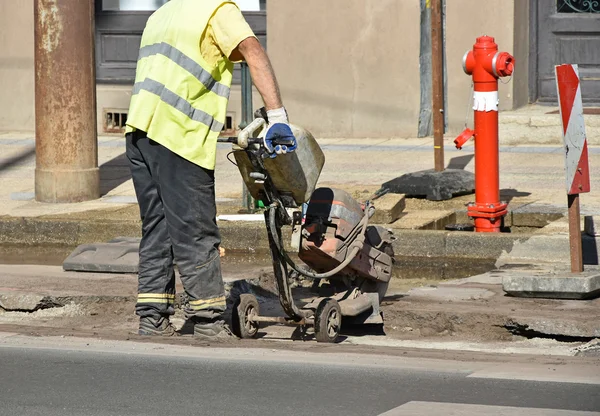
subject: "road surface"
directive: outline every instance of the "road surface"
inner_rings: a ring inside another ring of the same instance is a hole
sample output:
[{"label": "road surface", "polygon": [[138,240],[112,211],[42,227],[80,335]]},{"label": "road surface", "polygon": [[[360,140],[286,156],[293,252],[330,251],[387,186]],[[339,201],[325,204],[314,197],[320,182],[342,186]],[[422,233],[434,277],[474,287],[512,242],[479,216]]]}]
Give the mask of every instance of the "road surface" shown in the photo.
[{"label": "road surface", "polygon": [[457,362],[438,359],[423,359],[342,353],[311,353],[269,349],[207,348],[133,342],[51,338],[36,338],[5,334],[0,337],[0,415],[46,416],[101,415],[367,415],[401,416],[406,415],[530,415],[585,416],[600,413],[600,373],[598,360],[553,364],[546,362],[535,364],[512,363],[508,354],[505,362]]}]

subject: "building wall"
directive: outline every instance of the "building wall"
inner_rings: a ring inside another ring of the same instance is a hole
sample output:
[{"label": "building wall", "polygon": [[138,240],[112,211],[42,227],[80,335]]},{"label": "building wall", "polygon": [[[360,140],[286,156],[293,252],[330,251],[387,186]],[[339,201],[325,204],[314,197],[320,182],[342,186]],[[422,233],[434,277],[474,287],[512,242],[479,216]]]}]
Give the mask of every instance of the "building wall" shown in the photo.
[{"label": "building wall", "polygon": [[301,1],[269,0],[267,18],[268,50],[281,86],[284,101],[292,121],[307,128],[320,137],[394,137],[400,134],[409,135],[416,131],[416,122],[419,112],[419,1],[377,0],[350,1],[346,0],[305,0]]},{"label": "building wall", "polygon": [[518,0],[514,2],[514,21],[513,54],[516,60],[516,74],[513,78],[513,108],[517,108],[529,104],[529,74],[530,23],[530,2]]},{"label": "building wall", "polygon": [[0,4],[0,130],[11,131],[33,131],[35,122],[34,115],[34,30],[33,1],[12,1],[2,0]]},{"label": "building wall", "polygon": [[[420,47],[420,16],[419,1],[377,0],[348,1],[344,0],[306,0],[302,1],[268,0],[268,49],[281,85],[284,100],[293,121],[306,127],[319,137],[413,137],[417,135],[420,93],[419,55]],[[502,50],[517,53],[518,65],[514,81],[500,87],[501,109],[510,109],[527,103],[527,90],[528,10],[528,2],[523,0],[509,0],[486,4],[486,8],[480,7],[481,2],[473,0],[447,0],[447,22],[446,43],[448,78],[448,114],[450,134],[460,132],[463,128],[471,93],[471,79],[462,71],[462,57],[467,50],[471,49],[477,37],[486,34],[494,37]]]},{"label": "building wall", "polygon": [[[34,20],[33,1],[18,1],[0,0],[0,131],[12,131],[33,132],[35,128],[34,63]],[[97,109],[98,133],[103,135],[104,109],[117,110],[127,110],[131,94],[132,85],[119,85],[97,84]],[[234,122],[238,125],[241,121],[241,93],[240,86],[233,86],[230,99],[229,111],[235,113],[236,118]],[[263,105],[259,95],[255,90],[254,97],[255,109]]]},{"label": "building wall", "polygon": [[[527,60],[529,24],[528,19],[516,13],[523,13],[523,8],[528,17],[528,1],[518,0],[505,0],[501,2],[492,2],[486,3],[486,7],[474,7],[476,2],[472,0],[449,0],[447,4],[447,20],[446,49],[448,76],[448,107],[449,133],[459,133],[464,127],[465,119],[468,110],[470,120],[472,120],[472,109],[467,110],[471,98],[471,77],[465,74],[462,68],[462,60],[466,51],[472,49],[477,37],[484,35],[493,36],[501,51],[505,51],[515,55],[515,45],[517,48],[515,78],[506,84],[499,83],[500,110],[509,110],[527,103],[527,96],[528,92],[527,83],[528,65]],[[525,41],[515,42],[515,35],[518,31],[518,37],[523,37]],[[525,25],[521,27],[514,23],[524,21]],[[525,82],[525,88],[521,87]]]},{"label": "building wall", "polygon": [[[268,0],[268,47],[292,121],[311,130],[319,137],[416,137],[419,112],[420,88],[419,58],[420,18],[419,1],[377,0],[348,1],[344,0]],[[485,9],[474,7],[481,2],[474,0],[447,0],[447,45],[449,134],[462,131],[470,97],[470,77],[462,72],[462,56],[472,46],[476,37],[485,34],[494,36],[501,49],[513,53],[517,59],[516,73],[512,82],[500,86],[501,109],[511,109],[528,103],[529,1],[511,0],[487,4]],[[0,131],[33,131],[35,124],[34,112],[33,1],[0,1]],[[98,85],[98,125],[101,133],[104,108],[127,109],[131,86]],[[232,92],[230,110],[237,113],[236,123],[239,123],[240,93],[237,87]],[[261,105],[259,96],[255,93],[255,107]]]}]

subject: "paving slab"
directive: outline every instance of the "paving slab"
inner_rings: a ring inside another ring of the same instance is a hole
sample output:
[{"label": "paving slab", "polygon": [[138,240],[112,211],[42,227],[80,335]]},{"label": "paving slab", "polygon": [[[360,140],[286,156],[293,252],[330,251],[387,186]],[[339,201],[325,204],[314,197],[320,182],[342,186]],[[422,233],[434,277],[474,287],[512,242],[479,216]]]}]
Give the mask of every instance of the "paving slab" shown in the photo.
[{"label": "paving slab", "polygon": [[521,297],[531,297],[557,299],[590,299],[600,296],[600,274],[596,271],[579,273],[541,272],[532,271],[524,272],[518,272],[507,272],[503,277],[502,285],[505,292],[512,296]]},{"label": "paving slab", "polygon": [[406,200],[405,195],[399,194],[388,193],[374,200],[373,203],[376,209],[374,214],[369,221],[374,224],[391,224],[400,218],[406,206]]},{"label": "paving slab", "polygon": [[408,296],[426,298],[434,300],[455,301],[477,300],[490,298],[494,296],[494,292],[486,289],[469,287],[470,288],[452,287],[446,287],[442,286],[440,287],[426,287],[411,289],[407,294]]},{"label": "paving slab", "polygon": [[562,206],[558,206],[547,204],[539,204],[533,203],[519,206],[511,211],[512,223],[513,226],[524,227],[536,227],[540,228],[545,226],[552,222],[560,219],[566,215],[567,208]]},{"label": "paving slab", "polygon": [[[443,230],[446,225],[455,222],[456,216],[453,211],[435,210],[414,210],[412,211],[405,211],[399,219],[390,224],[390,228],[395,229],[426,230]],[[373,223],[377,223],[375,220]]]},{"label": "paving slab", "polygon": [[501,285],[504,272],[495,270],[489,272],[465,278],[459,279],[454,279],[446,281],[440,283],[440,286],[458,286],[468,284],[478,284]]},{"label": "paving slab", "polygon": [[71,253],[63,263],[63,269],[66,271],[80,271],[93,272],[116,273],[130,273],[134,274],[138,272],[140,238],[127,238],[123,237],[111,240],[107,243],[100,243],[80,245],[73,253]]}]

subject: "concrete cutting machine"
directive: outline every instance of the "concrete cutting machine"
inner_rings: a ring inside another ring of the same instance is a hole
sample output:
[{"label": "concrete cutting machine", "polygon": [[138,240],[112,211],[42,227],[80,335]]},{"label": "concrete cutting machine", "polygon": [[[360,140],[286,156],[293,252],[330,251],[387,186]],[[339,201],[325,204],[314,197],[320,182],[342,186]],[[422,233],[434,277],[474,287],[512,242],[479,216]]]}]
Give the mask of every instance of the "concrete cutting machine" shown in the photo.
[{"label": "concrete cutting machine", "polygon": [[[254,121],[234,138],[223,138],[218,141],[232,143],[234,158],[250,194],[266,206],[265,219],[279,299],[286,317],[262,316],[256,296],[243,293],[234,305],[232,316],[232,331],[241,338],[257,337],[261,322],[300,326],[304,331],[313,326],[315,339],[320,342],[335,342],[340,332],[342,322],[358,324],[383,324],[383,316],[379,308],[391,278],[393,262],[392,232],[382,227],[368,224],[375,209],[371,203],[359,203],[343,190],[328,188],[315,188],[325,160],[322,150],[309,132],[296,126],[291,126],[297,141],[297,150],[272,158],[265,148],[263,139],[268,121],[265,112],[259,110]],[[313,290],[318,296],[303,306],[296,305],[291,290],[291,283],[301,276],[313,279]],[[282,237],[282,226],[289,226],[293,228],[292,246],[298,248],[297,257],[309,267],[299,267],[286,250]]]}]

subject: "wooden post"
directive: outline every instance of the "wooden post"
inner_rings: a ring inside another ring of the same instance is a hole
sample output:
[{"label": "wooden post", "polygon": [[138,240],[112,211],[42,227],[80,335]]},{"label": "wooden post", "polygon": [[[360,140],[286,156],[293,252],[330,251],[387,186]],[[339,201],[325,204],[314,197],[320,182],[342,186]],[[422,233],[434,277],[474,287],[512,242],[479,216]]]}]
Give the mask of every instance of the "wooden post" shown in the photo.
[{"label": "wooden post", "polygon": [[569,225],[570,247],[571,271],[574,273],[579,273],[584,272],[581,234],[580,215],[580,209],[579,194],[574,194],[572,195],[568,195],[568,209]]},{"label": "wooden post", "polygon": [[432,54],[432,112],[434,136],[434,152],[435,170],[439,172],[445,170],[444,155],[444,88],[443,65],[443,39],[442,0],[431,0],[431,32]]}]

